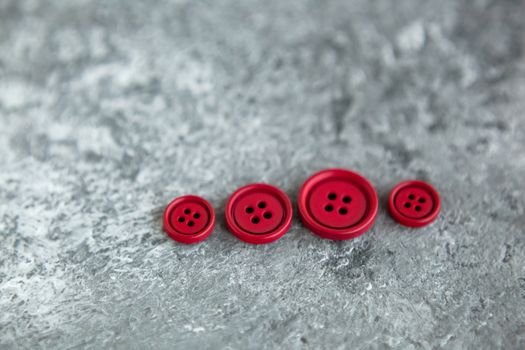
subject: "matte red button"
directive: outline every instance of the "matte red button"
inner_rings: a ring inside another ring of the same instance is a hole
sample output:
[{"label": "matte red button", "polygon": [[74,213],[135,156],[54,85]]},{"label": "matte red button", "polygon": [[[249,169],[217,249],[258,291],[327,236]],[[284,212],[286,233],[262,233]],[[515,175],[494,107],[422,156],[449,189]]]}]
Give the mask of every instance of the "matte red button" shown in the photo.
[{"label": "matte red button", "polygon": [[188,244],[200,242],[208,237],[214,229],[215,223],[215,213],[213,208],[209,202],[202,198],[197,196],[187,195],[175,199],[166,207],[163,218],[164,229],[171,238],[179,242]]},{"label": "matte red button", "polygon": [[391,192],[389,198],[389,210],[391,215],[395,220],[403,225],[411,227],[419,227],[427,225],[434,221],[438,216],[441,206],[440,196],[436,189],[429,184],[422,181],[413,180],[403,182],[394,187]]},{"label": "matte red button", "polygon": [[226,222],[229,230],[237,237],[246,242],[254,244],[261,244],[273,242],[285,234],[289,229],[291,225],[292,215],[292,208],[291,201],[284,192],[273,186],[266,184],[252,184],[241,188],[231,195],[227,203],[225,212]]},{"label": "matte red button", "polygon": [[378,201],[376,191],[370,182],[362,176],[354,172],[342,169],[328,169],[313,175],[302,185],[298,199],[299,214],[304,225],[319,236],[334,240],[343,240],[355,238],[367,231],[373,225],[378,209]]}]

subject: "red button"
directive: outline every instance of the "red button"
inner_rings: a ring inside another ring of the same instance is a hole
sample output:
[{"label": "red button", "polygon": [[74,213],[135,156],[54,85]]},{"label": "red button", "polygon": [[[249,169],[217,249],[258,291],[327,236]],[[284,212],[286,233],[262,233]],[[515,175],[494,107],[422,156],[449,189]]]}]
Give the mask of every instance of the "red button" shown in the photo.
[{"label": "red button", "polygon": [[411,227],[419,227],[427,225],[434,221],[438,216],[441,206],[440,196],[436,189],[429,184],[422,181],[413,180],[403,182],[394,187],[391,192],[389,198],[389,210],[392,217],[398,222],[403,225]]},{"label": "red button", "polygon": [[292,207],[291,202],[287,195],[279,189],[273,186],[265,184],[251,184],[237,190],[228,200],[225,211],[226,222],[229,230],[237,237],[246,242],[254,244],[261,244],[273,242],[285,234],[289,229],[291,225],[292,215]]},{"label": "red button", "polygon": [[188,244],[200,242],[208,237],[214,229],[215,223],[215,213],[213,208],[209,202],[202,198],[197,196],[187,195],[175,199],[166,207],[163,218],[164,229],[171,238],[179,242]]},{"label": "red button", "polygon": [[319,236],[334,240],[343,240],[355,238],[367,231],[373,225],[378,209],[378,201],[375,189],[367,179],[354,172],[342,169],[328,169],[313,175],[302,185],[298,199],[299,214],[304,225]]}]

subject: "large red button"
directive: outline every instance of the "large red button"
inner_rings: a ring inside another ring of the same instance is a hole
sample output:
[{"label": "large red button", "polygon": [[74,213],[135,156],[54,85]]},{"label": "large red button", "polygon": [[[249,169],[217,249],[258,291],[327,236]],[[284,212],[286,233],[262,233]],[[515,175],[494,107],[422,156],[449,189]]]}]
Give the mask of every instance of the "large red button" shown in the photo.
[{"label": "large red button", "polygon": [[438,216],[441,206],[440,196],[436,189],[429,184],[422,181],[413,180],[403,182],[394,187],[391,192],[389,198],[389,210],[391,215],[395,220],[403,225],[411,227],[419,227],[427,225],[434,221]]},{"label": "large red button", "polygon": [[276,187],[266,184],[252,184],[241,188],[231,195],[227,203],[225,211],[226,222],[229,229],[236,237],[248,243],[259,244],[269,243],[278,239],[288,231],[291,225],[292,217],[292,208],[291,201],[285,193]]},{"label": "large red button", "polygon": [[197,196],[188,195],[181,197],[175,199],[166,207],[163,218],[164,229],[171,238],[179,242],[188,244],[200,242],[208,237],[214,229],[215,223],[215,213],[213,208],[209,202],[202,198]]},{"label": "large red button", "polygon": [[376,191],[370,182],[362,176],[354,172],[342,169],[328,169],[313,175],[302,185],[298,199],[299,214],[304,225],[319,236],[334,240],[344,240],[354,238],[366,232],[373,224],[378,210],[378,201]]}]

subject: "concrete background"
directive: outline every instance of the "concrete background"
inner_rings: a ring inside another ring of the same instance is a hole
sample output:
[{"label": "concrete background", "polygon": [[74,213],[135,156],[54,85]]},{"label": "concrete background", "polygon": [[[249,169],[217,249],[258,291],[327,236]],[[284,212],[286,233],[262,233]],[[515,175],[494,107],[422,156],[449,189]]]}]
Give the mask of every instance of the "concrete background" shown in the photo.
[{"label": "concrete background", "polygon": [[[0,0],[0,349],[78,348],[241,349],[525,349],[525,2],[520,0],[436,1],[405,0],[257,1],[72,1]],[[360,238],[342,243],[322,240],[302,227],[296,217],[289,233],[273,245],[252,246],[235,239],[224,227],[223,208],[228,195],[243,184],[265,181],[281,187],[295,201],[300,184],[314,171],[335,166],[353,169],[367,176],[376,186],[382,203],[375,227]],[[162,210],[172,198],[189,192],[209,198],[219,214],[218,228],[206,242],[185,247],[167,238],[161,227]],[[384,205],[390,188],[403,179],[426,179],[438,188],[443,198],[443,213],[433,225],[416,231],[401,227],[390,218]]]}]

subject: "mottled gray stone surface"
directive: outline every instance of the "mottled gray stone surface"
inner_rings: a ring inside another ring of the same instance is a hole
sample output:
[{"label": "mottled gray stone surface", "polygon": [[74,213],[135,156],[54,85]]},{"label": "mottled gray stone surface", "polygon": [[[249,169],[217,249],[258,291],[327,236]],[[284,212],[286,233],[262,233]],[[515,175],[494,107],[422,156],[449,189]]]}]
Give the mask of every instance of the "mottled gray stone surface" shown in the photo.
[{"label": "mottled gray stone surface", "polygon": [[[258,1],[74,1],[0,0],[0,348],[241,349],[521,349],[525,348],[525,4],[524,0],[434,1],[406,0]],[[361,172],[376,185],[382,204],[374,228],[358,239],[342,242],[322,240],[302,227],[296,217],[290,232],[275,244],[260,246],[245,245],[227,232],[222,216],[227,195],[244,184],[262,181],[278,185],[295,200],[300,185],[312,172],[329,167],[345,167]],[[219,214],[218,228],[206,242],[185,247],[167,238],[160,227],[163,208],[172,198],[189,192],[209,198]],[[390,187],[410,177],[430,181],[442,192],[443,213],[433,225],[415,231],[400,226],[389,217],[384,205]]]}]

